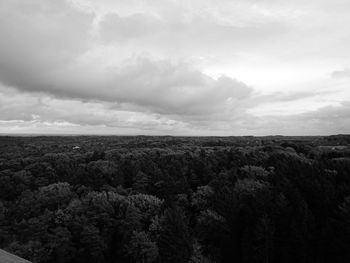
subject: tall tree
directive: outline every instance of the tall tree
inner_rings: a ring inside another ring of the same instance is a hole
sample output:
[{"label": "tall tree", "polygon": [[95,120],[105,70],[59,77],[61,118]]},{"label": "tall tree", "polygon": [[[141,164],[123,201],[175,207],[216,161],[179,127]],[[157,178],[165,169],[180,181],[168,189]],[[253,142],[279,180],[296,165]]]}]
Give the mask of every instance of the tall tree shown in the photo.
[{"label": "tall tree", "polygon": [[184,213],[181,209],[173,205],[165,210],[163,220],[161,226],[161,231],[160,236],[158,242],[160,257],[161,262],[176,263],[183,263],[188,262],[191,254],[191,239],[186,219]]}]

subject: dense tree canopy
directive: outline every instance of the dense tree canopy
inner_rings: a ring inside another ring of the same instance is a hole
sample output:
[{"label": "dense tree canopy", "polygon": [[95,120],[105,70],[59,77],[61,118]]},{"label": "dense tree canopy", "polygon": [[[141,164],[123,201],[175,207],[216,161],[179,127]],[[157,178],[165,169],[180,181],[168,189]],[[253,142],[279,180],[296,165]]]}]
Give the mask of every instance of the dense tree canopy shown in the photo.
[{"label": "dense tree canopy", "polygon": [[0,247],[29,260],[40,263],[107,262],[189,262],[193,263],[230,262],[350,262],[350,136],[312,137],[208,137],[199,138],[181,137],[0,137]]}]

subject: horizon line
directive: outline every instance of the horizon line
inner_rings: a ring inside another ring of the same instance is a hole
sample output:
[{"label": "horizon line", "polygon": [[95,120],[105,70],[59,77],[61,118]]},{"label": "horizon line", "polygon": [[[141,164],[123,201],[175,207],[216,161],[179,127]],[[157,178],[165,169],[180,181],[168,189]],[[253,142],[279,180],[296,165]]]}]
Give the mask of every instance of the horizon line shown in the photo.
[{"label": "horizon line", "polygon": [[22,133],[0,133],[0,137],[52,137],[56,136],[67,137],[90,136],[101,136],[106,137],[110,136],[119,137],[319,137],[342,136],[350,136],[350,134],[337,134],[319,135],[321,134],[315,135],[288,135],[278,134],[272,135],[274,134],[266,135],[173,135],[167,134],[159,135],[161,134],[156,135],[144,134],[130,134],[132,135],[124,134],[101,134],[95,133],[93,134],[75,133]]}]

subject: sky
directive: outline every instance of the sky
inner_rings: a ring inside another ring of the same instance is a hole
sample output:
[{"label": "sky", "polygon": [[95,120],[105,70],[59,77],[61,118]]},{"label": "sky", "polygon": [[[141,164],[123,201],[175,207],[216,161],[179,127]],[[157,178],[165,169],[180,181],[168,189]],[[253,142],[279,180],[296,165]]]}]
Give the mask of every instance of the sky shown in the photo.
[{"label": "sky", "polygon": [[217,135],[221,136],[250,135],[323,135],[350,133],[350,2],[346,0],[293,0],[289,1],[267,0],[94,0],[0,0],[0,133],[13,134],[79,134],[154,135]]}]

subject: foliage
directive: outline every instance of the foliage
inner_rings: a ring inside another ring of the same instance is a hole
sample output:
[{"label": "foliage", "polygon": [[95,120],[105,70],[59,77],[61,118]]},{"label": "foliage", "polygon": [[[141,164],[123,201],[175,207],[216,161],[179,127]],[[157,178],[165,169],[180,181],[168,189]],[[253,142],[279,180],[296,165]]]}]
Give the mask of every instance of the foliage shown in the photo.
[{"label": "foliage", "polygon": [[287,262],[350,262],[350,136],[341,135],[326,137],[181,137],[109,136],[97,137],[81,136],[63,137],[0,137],[0,247],[36,263],[147,262],[209,263],[214,262]]}]

